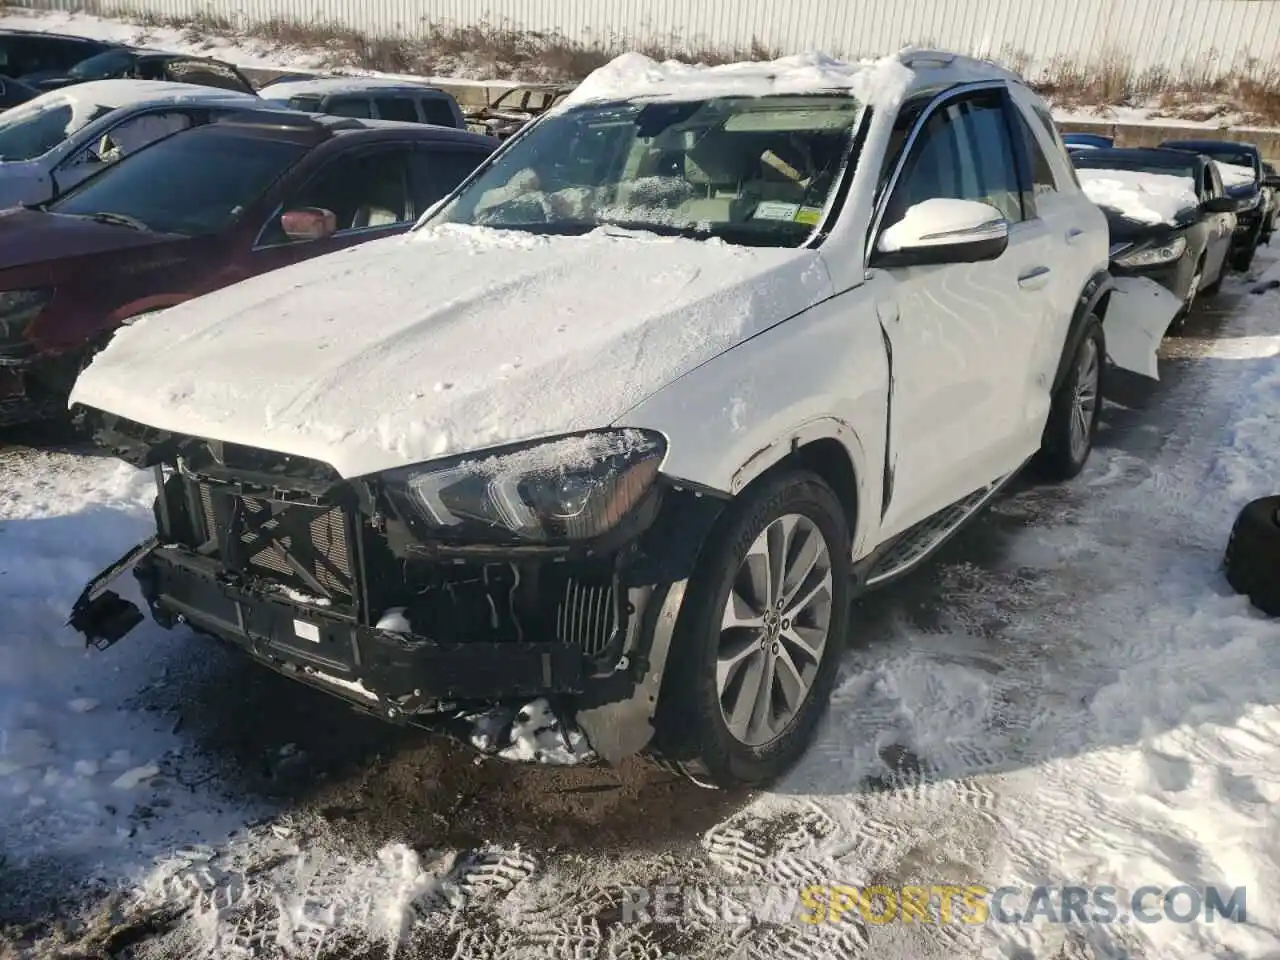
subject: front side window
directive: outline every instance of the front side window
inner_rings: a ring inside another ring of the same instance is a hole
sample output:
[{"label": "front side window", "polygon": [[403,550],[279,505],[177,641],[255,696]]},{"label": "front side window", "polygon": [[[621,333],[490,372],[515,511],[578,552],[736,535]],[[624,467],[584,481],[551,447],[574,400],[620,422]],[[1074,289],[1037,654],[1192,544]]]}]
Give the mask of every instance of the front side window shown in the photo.
[{"label": "front side window", "polygon": [[465,148],[449,149],[435,148],[417,150],[412,157],[410,164],[410,185],[416,212],[421,214],[450,193],[483,162],[489,153]]},{"label": "front side window", "polygon": [[271,185],[306,154],[308,147],[284,141],[201,130],[190,134],[164,139],[115,164],[47,206],[52,213],[133,221],[139,226],[153,231],[193,235],[217,232],[233,223],[251,204],[256,203]]},{"label": "front side window", "polygon": [[[351,153],[329,162],[299,190],[285,200],[282,211],[311,207],[327,210],[334,213],[338,232],[391,226],[408,223],[410,216],[405,170],[409,151],[408,147],[371,153],[365,152]],[[260,245],[273,245],[291,242],[284,232],[277,215],[267,226],[260,241]]]},{"label": "front side window", "polygon": [[415,103],[411,98],[404,96],[380,96],[375,98],[380,119],[407,122],[418,122],[418,115]]},{"label": "front side window", "polygon": [[861,105],[849,95],[724,97],[686,102],[624,103],[584,106],[543,118],[425,225],[459,223],[540,233],[581,234],[606,225],[750,245],[792,247],[803,244],[812,232],[845,167]]},{"label": "front side window", "polygon": [[963,199],[983,202],[995,207],[1011,224],[1024,220],[1023,198],[1001,94],[991,93],[953,102],[934,111],[926,121],[907,159],[885,213],[884,227],[891,226],[899,221],[911,207],[933,198]]},{"label": "front side window", "polygon": [[1026,148],[1031,170],[1033,193],[1038,196],[1057,192],[1057,186],[1051,165],[1034,132],[1020,110],[1015,110],[1016,124]]},{"label": "front side window", "polygon": [[121,76],[132,67],[135,61],[134,55],[128,51],[111,50],[88,58],[79,62],[68,71],[68,75],[80,81],[86,81],[115,78]]},{"label": "front side window", "polygon": [[371,102],[368,98],[360,97],[336,97],[331,99],[325,111],[329,115],[352,118],[367,119],[372,118]]}]

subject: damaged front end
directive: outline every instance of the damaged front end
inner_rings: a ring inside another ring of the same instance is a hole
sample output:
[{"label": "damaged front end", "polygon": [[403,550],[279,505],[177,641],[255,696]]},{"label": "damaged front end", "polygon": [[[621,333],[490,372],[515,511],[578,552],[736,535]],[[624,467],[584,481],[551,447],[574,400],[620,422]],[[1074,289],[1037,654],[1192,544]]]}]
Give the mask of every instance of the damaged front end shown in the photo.
[{"label": "damaged front end", "polygon": [[635,430],[584,434],[345,481],[321,462],[161,431],[95,412],[88,417],[98,443],[135,466],[152,468],[158,483],[155,535],[89,583],[69,623],[100,648],[118,641],[143,619],[135,607],[105,587],[131,568],[154,619],[167,628],[181,623],[235,644],[270,666],[389,720],[460,731],[478,748],[518,759],[549,760],[554,752],[514,742],[523,732],[554,730],[571,763],[581,756],[582,733],[595,754],[611,762],[644,749],[649,740],[666,653],[689,572],[724,500],[674,483],[658,474],[666,443],[660,435]]}]

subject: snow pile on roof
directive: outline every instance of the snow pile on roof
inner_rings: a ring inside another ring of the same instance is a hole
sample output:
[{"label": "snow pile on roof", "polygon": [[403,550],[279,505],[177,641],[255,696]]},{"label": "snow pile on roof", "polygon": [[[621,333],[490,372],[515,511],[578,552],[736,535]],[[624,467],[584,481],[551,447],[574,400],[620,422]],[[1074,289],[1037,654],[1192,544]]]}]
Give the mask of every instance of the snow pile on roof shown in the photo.
[{"label": "snow pile on roof", "polygon": [[259,98],[251,94],[192,84],[130,79],[113,79],[88,82],[49,92],[0,114],[0,129],[24,122],[46,111],[68,107],[72,115],[64,128],[69,137],[88,124],[102,111],[147,103],[162,103],[196,101],[241,101],[259,103]]},{"label": "snow pile on roof", "polygon": [[560,110],[590,102],[642,99],[688,100],[730,96],[757,96],[844,91],[865,103],[886,104],[898,102],[914,75],[896,56],[857,62],[840,61],[819,53],[807,53],[764,62],[741,62],[715,66],[693,65],[677,61],[659,62],[641,53],[625,53],[592,73],[560,103]]},{"label": "snow pile on roof", "polygon": [[1217,166],[1225,187],[1231,187],[1245,185],[1254,183],[1256,179],[1255,171],[1251,165],[1242,165],[1219,161],[1214,161]]},{"label": "snow pile on roof", "polygon": [[1199,202],[1192,178],[1173,175],[1100,168],[1077,168],[1077,174],[1085,193],[1094,204],[1111,209],[1130,220],[1153,225],[1176,222],[1178,215],[1184,211],[1197,208]]}]

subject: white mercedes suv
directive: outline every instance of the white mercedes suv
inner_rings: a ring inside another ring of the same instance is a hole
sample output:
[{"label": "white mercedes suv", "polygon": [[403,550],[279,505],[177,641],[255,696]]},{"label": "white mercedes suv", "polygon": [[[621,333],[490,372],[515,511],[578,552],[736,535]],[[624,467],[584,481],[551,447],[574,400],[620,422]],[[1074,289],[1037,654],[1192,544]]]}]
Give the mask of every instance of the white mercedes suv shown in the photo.
[{"label": "white mercedes suv", "polygon": [[[706,785],[763,784],[803,753],[827,700],[850,629],[850,599],[917,566],[1027,465],[1061,481],[1078,475],[1091,451],[1108,370],[1155,375],[1154,351],[1179,303],[1155,284],[1109,277],[1107,221],[1082,193],[1046,106],[1016,77],[989,63],[919,49],[865,65],[812,56],[704,69],[623,56],[588,79],[565,102],[520,132],[404,237],[372,242],[237,284],[125,327],[80,377],[70,401],[101,444],[157,477],[156,534],[88,584],[70,620],[95,645],[107,647],[143,620],[139,609],[106,586],[131,568],[154,619],[234,642],[268,665],[400,723],[472,722],[481,748],[531,759],[616,759],[646,751]],[[532,716],[560,739],[524,738]]]}]

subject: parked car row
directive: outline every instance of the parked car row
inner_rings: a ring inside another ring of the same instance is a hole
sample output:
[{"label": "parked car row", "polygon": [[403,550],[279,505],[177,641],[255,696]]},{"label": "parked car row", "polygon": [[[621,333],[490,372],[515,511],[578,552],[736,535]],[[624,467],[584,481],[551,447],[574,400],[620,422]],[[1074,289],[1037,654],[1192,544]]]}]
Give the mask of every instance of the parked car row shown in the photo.
[{"label": "parked car row", "polygon": [[79,369],[117,329],[141,316],[263,272],[367,240],[402,232],[481,163],[497,146],[493,138],[433,125],[310,115],[270,106],[257,98],[187,85],[115,80],[82,85],[53,95],[57,100],[0,114],[0,192],[7,198],[0,213],[0,426],[65,412],[67,394]]},{"label": "parked car row", "polygon": [[1118,149],[1109,138],[1086,134],[1068,134],[1070,156],[1086,193],[1104,210],[1110,226],[1112,269],[1117,275],[1143,275],[1159,282],[1183,301],[1174,327],[1184,320],[1199,293],[1216,294],[1228,269],[1244,271],[1250,267],[1258,246],[1270,242],[1276,214],[1275,191],[1280,182],[1252,144],[1209,140],[1168,140],[1153,148]]},{"label": "parked car row", "polygon": [[[917,568],[1028,466],[1058,482],[1078,476],[1090,455],[1112,372],[1148,373],[1157,343],[1183,301],[1150,279],[1111,273],[1107,218],[1083,191],[1047,106],[1013,73],[947,52],[913,50],[871,67],[809,58],[679,71],[633,54],[604,69],[494,150],[496,138],[370,119],[217,119],[139,150],[38,210],[10,214],[25,235],[76,237],[84,259],[54,284],[50,265],[14,269],[0,320],[32,355],[110,292],[110,319],[67,339],[82,342],[132,316],[74,379],[70,408],[104,449],[156,475],[156,533],[88,583],[70,622],[98,647],[120,641],[144,615],[109,586],[132,570],[152,617],[234,643],[265,664],[395,722],[516,714],[531,699],[545,697],[569,748],[583,742],[609,762],[644,750],[705,785],[763,784],[793,764],[809,744],[856,626],[849,600]],[[296,263],[342,231],[394,230],[430,206],[414,230]],[[430,163],[415,181],[415,161],[444,139],[477,169],[446,178]],[[136,275],[186,279],[168,298],[130,286]]]}]

